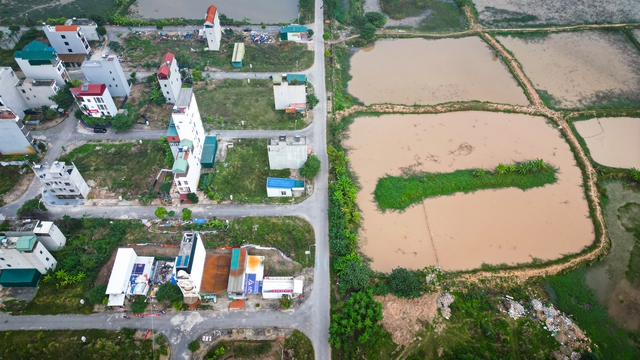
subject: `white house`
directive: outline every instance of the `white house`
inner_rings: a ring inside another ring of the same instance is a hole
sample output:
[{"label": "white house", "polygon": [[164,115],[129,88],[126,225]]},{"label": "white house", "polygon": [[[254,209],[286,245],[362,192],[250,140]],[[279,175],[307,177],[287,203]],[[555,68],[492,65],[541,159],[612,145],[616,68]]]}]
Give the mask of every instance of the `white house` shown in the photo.
[{"label": "white house", "polygon": [[164,55],[161,65],[158,70],[157,75],[158,80],[163,94],[166,99],[166,102],[175,104],[180,93],[182,86],[181,76],[179,70],[177,62],[173,54],[169,52]]},{"label": "white house", "polygon": [[36,175],[47,191],[59,199],[86,199],[89,192],[90,188],[85,181],[79,171],[74,164],[66,165],[65,162],[54,161],[52,165],[34,165],[33,169]]},{"label": "white house", "polygon": [[92,117],[116,116],[118,110],[112,98],[110,93],[105,84],[84,84],[78,88],[71,88],[70,91],[79,104],[79,106],[83,113]]},{"label": "white house", "polygon": [[86,56],[90,53],[90,46],[84,34],[77,25],[57,25],[53,26],[44,24],[42,28],[52,47],[60,54],[82,54]]},{"label": "white house", "polygon": [[72,19],[68,19],[65,23],[66,26],[72,26],[74,25],[78,27],[81,32],[85,35],[86,39],[90,41],[96,40],[101,40],[101,36],[97,33],[97,29],[98,25],[93,21],[89,19],[83,18],[79,18],[73,17]]},{"label": "white house", "polygon": [[197,190],[202,166],[201,160],[205,139],[205,134],[195,96],[191,88],[182,88],[177,101],[173,108],[172,121],[178,134],[180,141],[177,154],[172,170],[174,177],[174,182],[181,199],[186,199],[186,195]]},{"label": "white house", "polygon": [[275,106],[276,110],[298,111],[303,110],[306,106],[306,76],[299,74],[289,74],[284,76],[276,75],[273,76],[273,86]]},{"label": "white house", "polygon": [[16,87],[16,89],[29,108],[38,108],[44,106],[56,107],[57,105],[50,97],[56,94],[59,88],[53,79],[37,80],[30,78],[26,78],[19,81]]},{"label": "white house", "polygon": [[303,194],[305,189],[304,185],[304,181],[286,178],[276,178],[268,177],[266,187],[268,197],[298,197]]},{"label": "white house", "polygon": [[274,170],[287,169],[299,169],[304,165],[307,159],[309,151],[305,136],[281,136],[269,138],[267,147],[270,169]]},{"label": "white house", "polygon": [[9,108],[0,108],[0,154],[5,155],[26,155],[35,153],[35,149],[32,144],[33,140],[29,130],[16,114]]},{"label": "white house", "polygon": [[81,68],[89,83],[102,83],[106,85],[111,95],[117,97],[122,97],[130,95],[130,86],[117,57],[113,56],[109,56],[107,59],[86,61],[82,64]]},{"label": "white house", "polygon": [[25,117],[24,110],[29,107],[19,93],[15,86],[21,81],[10,67],[0,67],[0,108],[7,107],[9,108],[20,117]]},{"label": "white house", "polygon": [[262,281],[262,295],[263,299],[279,299],[284,295],[288,295],[292,298],[297,298],[303,293],[304,283],[304,276],[299,276],[297,277],[264,277]]},{"label": "white house", "polygon": [[208,46],[205,50],[219,51],[222,34],[222,32],[216,6],[211,5],[207,10],[205,17],[204,28],[204,35],[207,41]]},{"label": "white house", "polygon": [[0,269],[35,269],[42,274],[46,274],[49,269],[56,269],[57,261],[46,248],[43,244],[38,241],[37,236],[33,236],[12,237],[0,236]]},{"label": "white house", "polygon": [[206,251],[201,238],[198,232],[189,232],[183,234],[182,240],[178,256],[176,258],[174,268],[172,274],[172,282],[177,284],[180,288],[183,294],[185,303],[190,304],[194,303],[200,299],[200,288],[204,271],[204,267],[206,255]]},{"label": "white house", "polygon": [[119,307],[124,305],[125,297],[127,298],[132,295],[147,295],[150,285],[151,275],[153,268],[154,257],[137,256],[136,252],[131,248],[119,248],[117,252],[113,267],[107,287],[106,293],[109,297],[107,306],[114,306]]},{"label": "white house", "polygon": [[52,221],[24,220],[19,226],[0,233],[8,237],[36,236],[37,240],[44,245],[47,250],[52,251],[60,250],[66,243],[66,237]]},{"label": "white house", "polygon": [[58,56],[54,48],[47,45],[41,42],[35,40],[28,44],[21,50],[16,52],[14,57],[25,77],[32,78],[38,80],[53,79],[59,87],[64,86],[70,79],[62,61]]}]

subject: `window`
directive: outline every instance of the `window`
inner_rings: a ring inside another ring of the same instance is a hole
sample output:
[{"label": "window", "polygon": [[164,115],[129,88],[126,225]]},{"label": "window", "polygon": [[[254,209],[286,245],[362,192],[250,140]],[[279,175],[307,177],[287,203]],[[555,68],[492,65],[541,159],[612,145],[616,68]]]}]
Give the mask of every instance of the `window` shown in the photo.
[{"label": "window", "polygon": [[109,87],[112,87],[111,83],[110,85],[109,83]]},{"label": "window", "polygon": [[74,51],[71,49],[67,49],[69,53],[72,53]]},{"label": "window", "polygon": [[112,74],[112,71],[109,71],[110,74]]},{"label": "window", "polygon": [[9,264],[6,264],[7,267],[13,267]]},{"label": "window", "polygon": [[115,86],[118,87],[117,83]]},{"label": "window", "polygon": [[33,95],[34,99],[36,98],[36,95]]},{"label": "window", "polygon": [[30,98],[28,97],[25,99],[30,100]]},{"label": "window", "polygon": [[67,182],[65,182],[65,186],[71,186],[71,184]]},{"label": "window", "polygon": [[284,196],[288,195],[287,194],[286,191],[281,191],[281,195]]},{"label": "window", "polygon": [[86,98],[86,102],[91,102],[91,99],[90,98]]},{"label": "window", "polygon": [[50,259],[49,257],[46,257],[46,260],[47,262],[51,260]]},{"label": "window", "polygon": [[51,189],[50,191],[51,193],[55,193],[55,190]]},{"label": "window", "polygon": [[99,103],[104,103],[103,99],[101,97],[97,97],[99,98],[96,98],[96,102]]},{"label": "window", "polygon": [[40,254],[43,254],[43,252],[44,251],[40,250]]},{"label": "window", "polygon": [[115,81],[115,78],[112,78],[112,81]]},{"label": "window", "polygon": [[65,42],[63,43],[67,46],[69,46],[69,42]]},{"label": "window", "polygon": [[66,39],[66,35],[61,35],[62,40],[63,39]]},{"label": "window", "polygon": [[4,261],[5,259],[1,257],[0,256],[0,260]]},{"label": "window", "polygon": [[74,193],[76,191],[72,189],[69,190],[70,193]]},{"label": "window", "polygon": [[167,87],[167,84],[164,84],[164,87]]},{"label": "window", "polygon": [[169,94],[168,90],[167,93],[168,94]]},{"label": "window", "polygon": [[23,89],[21,89],[22,93],[26,93],[27,92]]}]

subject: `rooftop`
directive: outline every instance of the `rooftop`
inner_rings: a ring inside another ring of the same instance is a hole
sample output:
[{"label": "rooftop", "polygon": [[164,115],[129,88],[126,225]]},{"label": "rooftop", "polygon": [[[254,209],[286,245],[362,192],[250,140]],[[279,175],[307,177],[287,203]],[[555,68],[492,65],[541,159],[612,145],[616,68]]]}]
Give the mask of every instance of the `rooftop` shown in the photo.
[{"label": "rooftop", "polygon": [[35,246],[37,239],[36,237],[32,235],[33,236],[23,236],[19,238],[18,239],[16,245],[16,250],[21,251],[32,251],[34,246]]},{"label": "rooftop", "polygon": [[215,15],[217,11],[217,8],[213,5],[212,5],[208,7],[205,18],[205,23],[213,23]]},{"label": "rooftop", "polygon": [[187,273],[191,271],[190,265],[195,248],[194,244],[197,239],[196,233],[184,233],[180,247],[179,253],[176,259],[175,265],[176,269],[187,269]]},{"label": "rooftop", "polygon": [[97,25],[95,22],[89,19],[83,18],[71,18],[73,19],[68,19],[65,23],[65,25],[71,25],[88,26],[92,26]]},{"label": "rooftop", "polygon": [[20,80],[17,86],[21,86],[26,83],[26,84],[30,84],[32,86],[44,86],[51,87],[55,82],[56,81],[52,79],[42,80],[35,80],[31,78],[27,78]]},{"label": "rooftop", "polygon": [[283,135],[270,138],[268,145],[273,146],[282,146],[280,145],[295,146],[299,145],[301,146],[306,145],[306,136],[286,136]]},{"label": "rooftop", "polygon": [[55,50],[51,47],[41,42],[35,40],[25,46],[21,51],[15,51],[15,58],[21,58],[25,60],[50,60],[56,58],[56,54]]},{"label": "rooftop", "polygon": [[170,66],[174,59],[174,55],[172,53],[168,52],[163,56],[163,58],[161,64],[157,73],[158,78],[166,78],[169,76],[170,72]]},{"label": "rooftop", "polygon": [[78,26],[74,25],[56,25],[53,29],[57,32],[73,32],[78,31]]},{"label": "rooftop", "polygon": [[193,88],[181,88],[178,97],[177,101],[175,105],[177,107],[188,107],[190,104],[193,92]]},{"label": "rooftop", "polygon": [[40,165],[36,165],[32,167],[37,176],[41,178],[45,178],[49,174],[54,178],[63,176],[63,172],[71,173],[75,168],[74,164],[68,165],[64,162],[55,161],[52,165],[48,166]]},{"label": "rooftop", "polygon": [[306,83],[307,80],[306,75],[302,74],[287,74],[286,77],[287,82],[291,82],[295,80],[297,80],[301,83]]},{"label": "rooftop", "polygon": [[229,277],[231,257],[227,254],[207,254],[205,260],[203,277],[201,282],[200,291],[201,294],[213,294],[223,292],[227,289],[228,281]]},{"label": "rooftop", "polygon": [[77,97],[90,96],[102,96],[106,90],[106,84],[85,84],[78,88],[70,88],[71,93]]},{"label": "rooftop", "polygon": [[0,111],[0,120],[14,120],[14,121],[19,119],[19,117],[9,109],[7,108],[1,108]]},{"label": "rooftop", "polygon": [[300,25],[296,24],[292,24],[281,28],[281,33],[298,32],[306,32],[308,31],[307,27]]},{"label": "rooftop", "polygon": [[267,188],[279,188],[286,189],[299,188],[304,187],[304,181],[287,178],[277,178],[267,177]]}]

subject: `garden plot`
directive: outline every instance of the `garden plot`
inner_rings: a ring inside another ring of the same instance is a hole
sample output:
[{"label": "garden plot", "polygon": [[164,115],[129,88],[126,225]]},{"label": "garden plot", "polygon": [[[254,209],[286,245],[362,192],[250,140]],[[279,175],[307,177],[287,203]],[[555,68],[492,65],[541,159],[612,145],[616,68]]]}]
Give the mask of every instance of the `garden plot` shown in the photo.
[{"label": "garden plot", "polygon": [[564,24],[614,23],[627,22],[640,22],[640,9],[637,0],[472,0],[479,14],[479,19],[482,24],[492,27],[506,27],[539,24],[559,25]]},{"label": "garden plot", "polygon": [[426,40],[422,39],[384,40],[375,42],[374,47],[358,51],[351,59],[351,80],[348,87],[349,92],[365,104],[388,103],[412,105],[417,104],[423,105],[457,101],[469,101],[473,100],[522,105],[528,104],[526,96],[506,67],[498,58],[487,44],[477,36],[458,39]]},{"label": "garden plot", "polygon": [[523,66],[524,71],[549,106],[563,108],[582,108],[590,106],[607,107],[620,107],[637,106],[640,102],[640,69],[637,65],[640,61],[640,53],[623,33],[616,32],[586,31],[584,32],[556,33],[545,35],[533,35],[521,37],[501,36],[497,38],[505,47],[511,51]]},{"label": "garden plot", "polygon": [[[593,226],[588,217],[588,206],[583,194],[581,173],[568,146],[553,127],[549,126],[544,119],[525,115],[476,112],[464,112],[435,115],[389,115],[357,118],[350,127],[349,138],[345,141],[351,166],[359,180],[361,188],[358,193],[357,203],[362,212],[361,250],[373,260],[371,266],[373,270],[387,272],[398,266],[416,269],[439,264],[445,271],[477,268],[484,264],[513,264],[529,262],[534,258],[548,260],[579,251],[594,241]],[[450,172],[461,169],[479,168],[492,169],[499,164],[530,160],[540,158],[559,169],[557,183],[524,192],[513,188],[483,191],[428,199],[401,212],[382,212],[377,208],[372,194],[379,178],[388,175],[400,175],[404,169],[432,172]]]},{"label": "garden plot", "polygon": [[586,143],[591,156],[594,161],[605,166],[623,168],[640,168],[640,128],[640,118],[597,118],[584,121],[575,122],[574,126]]}]

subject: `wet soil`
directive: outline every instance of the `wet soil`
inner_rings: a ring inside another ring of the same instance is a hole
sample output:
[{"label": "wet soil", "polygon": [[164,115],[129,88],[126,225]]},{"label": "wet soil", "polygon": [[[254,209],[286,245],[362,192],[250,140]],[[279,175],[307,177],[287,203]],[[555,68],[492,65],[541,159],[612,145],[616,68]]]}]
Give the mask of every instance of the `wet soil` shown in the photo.
[{"label": "wet soil", "polygon": [[605,166],[623,168],[640,168],[640,128],[640,118],[630,118],[620,117],[618,118],[598,118],[582,121],[575,122],[574,125],[576,129],[587,144],[590,154],[594,161]]}]

